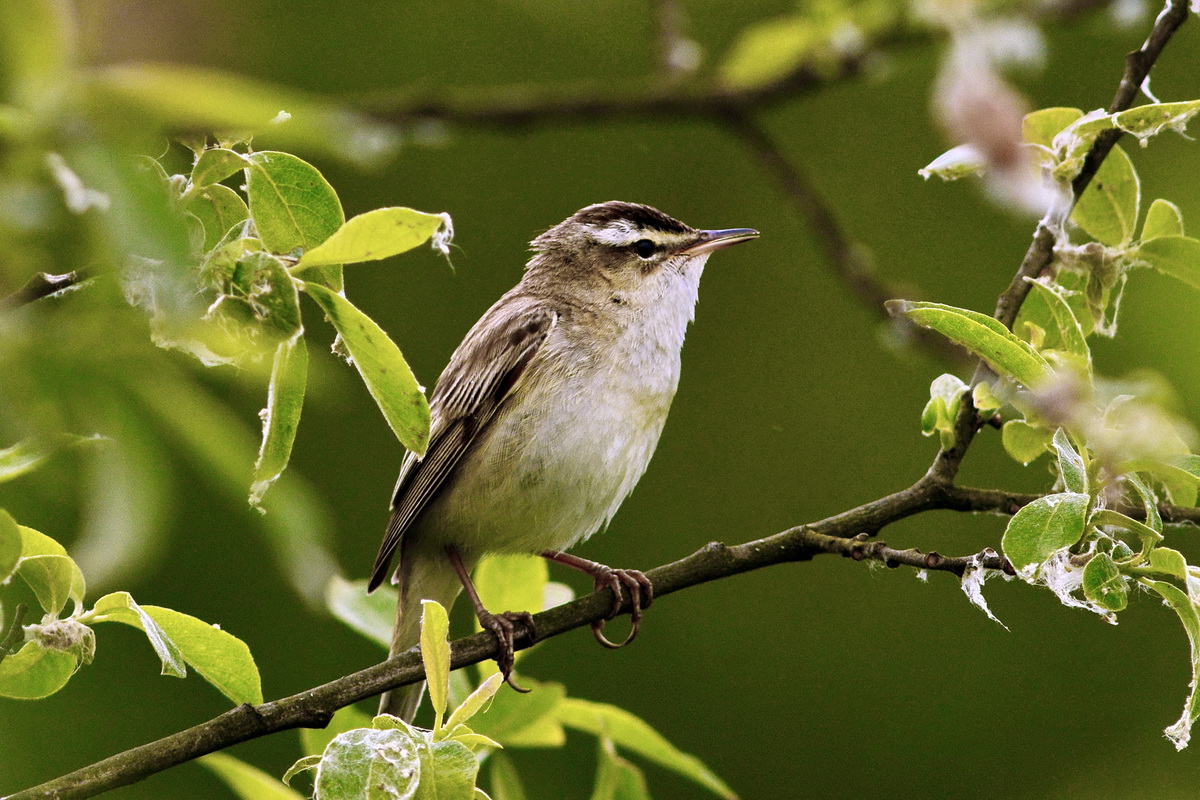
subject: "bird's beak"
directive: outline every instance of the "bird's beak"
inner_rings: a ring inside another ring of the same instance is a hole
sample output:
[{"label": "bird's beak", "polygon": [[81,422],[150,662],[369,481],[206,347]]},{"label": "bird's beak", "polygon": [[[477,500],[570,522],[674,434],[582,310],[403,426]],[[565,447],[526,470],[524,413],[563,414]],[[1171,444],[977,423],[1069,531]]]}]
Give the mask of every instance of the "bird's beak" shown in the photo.
[{"label": "bird's beak", "polygon": [[707,253],[756,238],[760,235],[757,230],[746,228],[733,228],[735,229],[707,230],[700,231],[698,240],[680,251],[683,255],[694,256]]}]

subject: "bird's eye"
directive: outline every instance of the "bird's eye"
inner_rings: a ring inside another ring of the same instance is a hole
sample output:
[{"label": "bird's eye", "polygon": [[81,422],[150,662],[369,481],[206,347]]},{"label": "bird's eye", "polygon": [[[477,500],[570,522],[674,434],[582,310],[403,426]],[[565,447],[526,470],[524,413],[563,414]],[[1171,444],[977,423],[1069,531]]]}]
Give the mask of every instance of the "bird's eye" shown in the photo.
[{"label": "bird's eye", "polygon": [[633,245],[633,249],[637,256],[643,259],[648,259],[653,256],[656,250],[656,244],[648,239],[643,239],[636,241]]}]

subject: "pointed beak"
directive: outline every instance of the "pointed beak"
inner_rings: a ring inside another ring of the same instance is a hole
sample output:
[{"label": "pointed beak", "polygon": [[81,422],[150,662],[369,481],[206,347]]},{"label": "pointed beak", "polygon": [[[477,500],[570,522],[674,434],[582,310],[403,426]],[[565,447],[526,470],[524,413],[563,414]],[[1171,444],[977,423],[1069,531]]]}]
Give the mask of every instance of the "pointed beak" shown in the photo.
[{"label": "pointed beak", "polygon": [[680,253],[690,256],[700,255],[757,238],[760,234],[757,230],[746,228],[733,228],[735,229],[707,230],[700,231],[698,240],[693,244],[681,250]]}]

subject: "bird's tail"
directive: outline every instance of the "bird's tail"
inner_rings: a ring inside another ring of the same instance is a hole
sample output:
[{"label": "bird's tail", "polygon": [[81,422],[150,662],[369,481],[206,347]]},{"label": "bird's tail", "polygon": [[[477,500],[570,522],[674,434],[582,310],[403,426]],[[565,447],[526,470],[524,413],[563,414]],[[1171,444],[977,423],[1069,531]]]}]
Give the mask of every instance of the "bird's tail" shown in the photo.
[{"label": "bird's tail", "polygon": [[[402,554],[400,589],[395,624],[389,658],[420,644],[421,600],[436,600],[449,612],[462,587],[449,558],[442,553],[425,553],[417,551]],[[426,682],[422,681],[384,693],[381,697],[380,713],[393,715],[412,723],[424,692]]]}]

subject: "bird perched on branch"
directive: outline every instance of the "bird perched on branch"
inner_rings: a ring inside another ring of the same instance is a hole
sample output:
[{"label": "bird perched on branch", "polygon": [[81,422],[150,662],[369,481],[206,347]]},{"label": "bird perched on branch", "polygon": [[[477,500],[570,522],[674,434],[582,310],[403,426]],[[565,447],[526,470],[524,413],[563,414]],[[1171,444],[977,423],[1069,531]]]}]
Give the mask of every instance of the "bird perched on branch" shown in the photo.
[{"label": "bird perched on branch", "polygon": [[[633,638],[654,592],[650,581],[639,571],[612,568],[563,552],[605,526],[645,471],[658,441],[679,381],[681,346],[695,307],[702,270],[711,252],[759,236],[753,229],[697,230],[647,205],[609,201],[584,208],[536,238],[523,279],[484,314],[456,350],[431,395],[431,441],[424,457],[407,456],[393,494],[392,513],[368,586],[372,591],[388,577],[395,554],[400,558],[393,576],[400,593],[391,651],[392,656],[419,643],[421,599],[434,599],[448,609],[464,587],[484,629],[490,630],[501,645],[497,663],[511,686],[514,630],[523,623],[533,635],[528,613],[492,613],[483,607],[469,577],[483,556],[494,553],[536,553],[592,575],[596,588],[613,590],[612,618],[623,607],[622,588],[629,594]],[[423,683],[385,693],[380,710],[411,721],[421,698]],[[603,636],[601,621],[592,630],[602,645],[619,648]]]}]

